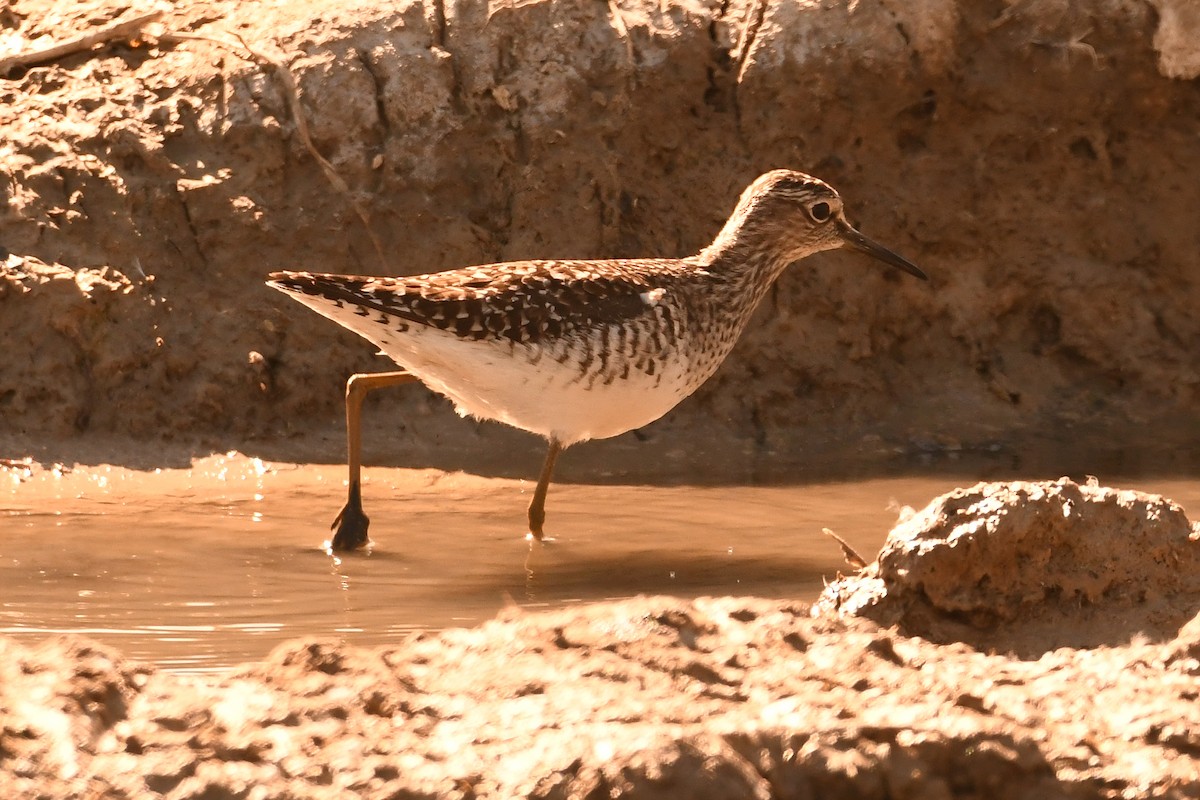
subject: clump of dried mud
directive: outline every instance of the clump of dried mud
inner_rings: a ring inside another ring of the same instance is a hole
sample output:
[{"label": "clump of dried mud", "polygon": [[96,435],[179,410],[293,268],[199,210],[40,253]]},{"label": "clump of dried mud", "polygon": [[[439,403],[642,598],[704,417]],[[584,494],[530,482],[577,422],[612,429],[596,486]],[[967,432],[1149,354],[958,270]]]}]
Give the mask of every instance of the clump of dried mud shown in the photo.
[{"label": "clump of dried mud", "polygon": [[[0,75],[0,124],[5,129],[0,243],[10,255],[0,272],[0,335],[20,357],[0,360],[0,410],[7,435],[25,443],[94,431],[204,439],[221,449],[337,423],[342,380],[352,370],[380,369],[370,346],[308,315],[261,285],[272,268],[408,274],[511,258],[687,254],[709,242],[745,184],[768,167],[789,166],[815,172],[842,189],[859,227],[923,265],[933,284],[902,281],[848,254],[828,254],[797,267],[774,291],[728,365],[658,429],[683,436],[705,427],[767,445],[842,449],[866,436],[887,452],[1006,448],[1028,436],[1081,440],[1100,431],[1145,437],[1188,419],[1200,398],[1200,329],[1193,211],[1200,203],[1200,149],[1195,148],[1195,17],[1176,0],[997,4],[980,0],[795,4],[731,2],[336,3],[313,1],[253,6],[215,0],[177,3],[138,40]],[[0,15],[5,50],[23,51],[101,28],[126,13],[110,4],[14,0]],[[235,35],[294,74],[312,143],[348,188],[337,190],[303,143],[280,71],[238,44]],[[375,413],[390,430],[446,405],[411,391]]]},{"label": "clump of dried mud", "polygon": [[1064,478],[1056,483],[983,484],[949,493],[893,530],[875,563],[858,575],[829,584],[816,605],[819,613],[861,615],[909,634],[941,642],[966,641],[976,648],[1011,651],[1032,658],[1059,647],[1093,647],[1127,642],[1134,633],[1168,639],[1200,611],[1200,547],[1196,547],[1198,527],[1190,524],[1181,507],[1161,497],[1076,483]]},{"label": "clump of dried mud", "polygon": [[403,645],[368,651],[317,639],[287,643],[266,659],[218,678],[188,678],[155,671],[74,637],[29,649],[0,638],[0,778],[9,796],[74,797],[533,797],[927,798],[932,797],[1194,797],[1200,789],[1195,767],[1200,738],[1200,581],[1200,529],[1167,499],[1062,481],[982,485],[943,496],[895,528],[878,560],[857,576],[840,579],[815,606],[749,598],[678,599],[651,597],[542,614],[514,613],[475,629],[416,635]]}]

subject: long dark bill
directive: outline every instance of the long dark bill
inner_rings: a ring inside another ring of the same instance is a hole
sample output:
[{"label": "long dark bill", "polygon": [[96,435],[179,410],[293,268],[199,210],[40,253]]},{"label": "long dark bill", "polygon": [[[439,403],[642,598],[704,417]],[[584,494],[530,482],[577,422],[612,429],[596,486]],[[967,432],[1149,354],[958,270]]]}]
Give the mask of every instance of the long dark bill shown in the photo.
[{"label": "long dark bill", "polygon": [[895,267],[923,280],[928,280],[927,276],[922,270],[904,258],[860,233],[843,220],[839,219],[838,224],[842,239],[845,244],[869,255],[891,266]]}]

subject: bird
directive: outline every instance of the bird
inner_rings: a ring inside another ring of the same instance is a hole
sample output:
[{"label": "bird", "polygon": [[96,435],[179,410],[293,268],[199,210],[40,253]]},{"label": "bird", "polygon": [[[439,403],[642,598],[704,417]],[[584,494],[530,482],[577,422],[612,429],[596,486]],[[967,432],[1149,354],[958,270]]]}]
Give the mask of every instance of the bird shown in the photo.
[{"label": "bird", "polygon": [[408,277],[381,277],[288,271],[271,272],[267,284],[373,343],[401,368],[392,372],[352,374],[346,384],[348,490],[346,503],[333,522],[332,551],[353,551],[370,542],[361,494],[361,410],[364,396],[375,389],[417,381],[450,399],[460,415],[503,423],[545,438],[549,445],[528,511],[529,538],[543,540],[547,492],[560,451],[580,442],[617,436],[658,420],[701,386],[727,358],[760,301],[788,266],[820,251],[848,247],[924,281],[928,276],[914,264],[859,232],[847,220],[841,195],[826,182],[799,171],[778,168],[761,175],[747,187],[713,242],[689,257],[591,260],[529,260],[474,266]]}]

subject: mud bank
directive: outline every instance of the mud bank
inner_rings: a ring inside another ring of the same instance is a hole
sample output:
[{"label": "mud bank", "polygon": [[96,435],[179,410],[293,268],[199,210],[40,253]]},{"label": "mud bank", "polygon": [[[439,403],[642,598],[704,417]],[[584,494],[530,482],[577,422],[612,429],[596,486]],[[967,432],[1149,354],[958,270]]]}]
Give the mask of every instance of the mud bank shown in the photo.
[{"label": "mud bank", "polygon": [[184,678],[130,662],[111,650],[71,636],[30,649],[2,639],[0,778],[11,797],[327,797],[333,792],[368,797],[1070,797],[1195,797],[1200,718],[1196,687],[1200,672],[1200,528],[1163,497],[1062,482],[985,484],[943,496],[895,527],[878,559],[857,575],[836,580],[815,606],[745,598],[678,599],[651,597],[546,614],[514,613],[474,629],[415,636],[400,646],[366,651],[332,641],[298,640],[221,678]]},{"label": "mud bank", "polygon": [[[902,282],[844,253],[815,258],[779,283],[725,369],[659,429],[729,431],[767,446],[855,442],[865,435],[901,451],[934,452],[1006,447],[1023,438],[1126,434],[1160,425],[1193,442],[1195,426],[1177,425],[1198,407],[1199,291],[1193,211],[1200,203],[1194,14],[1173,0],[998,4],[981,0],[796,4],[629,2],[441,3],[177,3],[134,41],[10,71],[0,81],[5,205],[0,212],[0,335],[17,356],[0,360],[0,408],[6,433],[29,447],[47,438],[99,431],[199,440],[220,450],[336,424],[345,374],[384,367],[367,346],[261,286],[271,268],[412,274],[506,258],[687,254],[708,243],[744,186],[764,169],[787,165],[817,173],[841,189],[860,228],[923,265],[933,285]],[[112,4],[16,0],[0,16],[6,52],[29,51],[124,19]],[[417,390],[374,411],[392,430],[449,413],[445,403]],[[338,191],[302,140],[284,82],[272,61],[290,68],[313,145],[347,187]]]}]

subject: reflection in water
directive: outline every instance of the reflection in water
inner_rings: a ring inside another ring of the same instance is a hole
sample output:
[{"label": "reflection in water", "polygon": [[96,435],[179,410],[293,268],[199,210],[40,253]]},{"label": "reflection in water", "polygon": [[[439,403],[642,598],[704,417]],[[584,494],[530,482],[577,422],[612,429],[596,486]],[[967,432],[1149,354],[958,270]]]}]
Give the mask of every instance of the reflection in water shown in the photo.
[{"label": "reflection in water", "polygon": [[[821,532],[829,527],[865,556],[874,555],[902,506],[919,506],[964,481],[945,476],[880,479],[796,486],[732,487],[556,485],[552,541],[536,543],[524,537],[524,483],[424,470],[372,469],[367,483],[376,547],[370,552],[331,556],[321,545],[341,491],[344,467],[271,465],[240,455],[198,461],[193,469],[134,472],[114,467],[0,474],[0,545],[0,632],[33,641],[58,633],[83,633],[120,648],[126,655],[178,671],[218,670],[263,655],[282,640],[307,635],[335,637],[363,646],[398,641],[414,630],[479,623],[510,604],[532,609],[639,594],[749,594],[812,600],[826,578],[845,568],[838,545]],[[1157,480],[1120,484],[1165,494],[1200,510],[1200,482]]]}]

